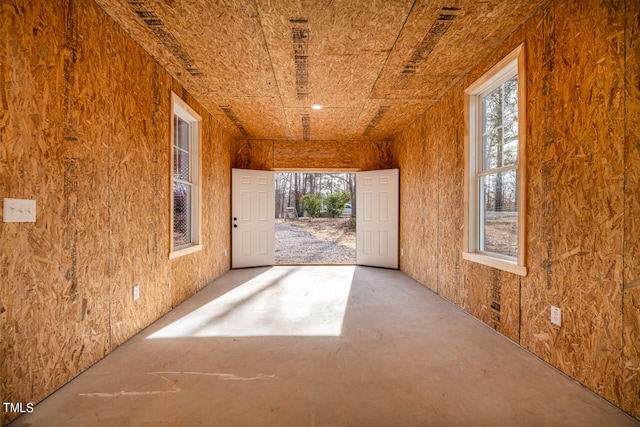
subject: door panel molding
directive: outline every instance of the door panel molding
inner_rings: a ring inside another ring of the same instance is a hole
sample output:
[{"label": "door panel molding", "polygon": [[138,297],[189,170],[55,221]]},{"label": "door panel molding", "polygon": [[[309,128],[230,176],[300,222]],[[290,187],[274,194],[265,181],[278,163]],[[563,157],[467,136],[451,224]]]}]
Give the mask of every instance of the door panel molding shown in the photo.
[{"label": "door panel molding", "polygon": [[356,220],[356,264],[363,265],[398,269],[398,262],[399,234],[398,230],[399,218],[399,173],[398,169],[361,172],[356,174],[356,200],[358,212]]},{"label": "door panel molding", "polygon": [[275,189],[273,172],[252,170],[232,169],[232,268],[238,268],[273,265],[275,260]]}]

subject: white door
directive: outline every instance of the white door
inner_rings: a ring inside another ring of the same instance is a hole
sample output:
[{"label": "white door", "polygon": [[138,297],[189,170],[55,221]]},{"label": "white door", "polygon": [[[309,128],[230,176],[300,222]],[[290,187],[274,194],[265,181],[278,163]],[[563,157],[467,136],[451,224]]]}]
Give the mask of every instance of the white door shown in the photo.
[{"label": "white door", "polygon": [[356,249],[356,261],[358,265],[363,265],[398,269],[398,221],[399,199],[399,173],[398,169],[378,171],[361,172],[356,175],[356,189],[357,211],[356,228],[357,232]]},{"label": "white door", "polygon": [[275,262],[274,248],[275,236],[275,189],[273,172],[250,170],[232,169],[232,268],[238,268],[271,265]]}]

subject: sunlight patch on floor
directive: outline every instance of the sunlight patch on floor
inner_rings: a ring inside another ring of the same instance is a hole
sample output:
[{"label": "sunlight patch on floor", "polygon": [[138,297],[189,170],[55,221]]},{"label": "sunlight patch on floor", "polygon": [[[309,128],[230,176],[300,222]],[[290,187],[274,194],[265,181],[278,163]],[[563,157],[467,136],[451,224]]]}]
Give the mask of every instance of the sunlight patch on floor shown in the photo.
[{"label": "sunlight patch on floor", "polygon": [[[332,266],[331,268],[319,266],[310,267],[275,267],[246,282],[149,336],[150,339],[205,337],[289,336],[340,336],[354,273],[356,266]],[[310,273],[310,269],[318,268],[318,274]]]}]

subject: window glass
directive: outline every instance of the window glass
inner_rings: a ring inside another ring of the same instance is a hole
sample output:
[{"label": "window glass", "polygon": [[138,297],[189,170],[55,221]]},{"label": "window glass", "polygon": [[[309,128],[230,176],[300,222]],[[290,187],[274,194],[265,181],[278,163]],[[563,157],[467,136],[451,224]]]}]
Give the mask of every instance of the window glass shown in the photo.
[{"label": "window glass", "polygon": [[187,106],[174,103],[173,129],[173,178],[172,182],[173,198],[172,208],[173,224],[173,238],[172,251],[180,251],[199,244],[198,207],[198,187],[199,183],[198,174],[198,132],[199,128],[197,119]]},{"label": "window glass", "polygon": [[187,181],[190,179],[190,143],[189,139],[190,129],[190,124],[176,115],[175,118],[175,131],[174,154],[174,178]]},{"label": "window glass", "polygon": [[190,179],[190,158],[189,153],[181,150],[175,147],[174,152],[174,178],[187,181]]},{"label": "window glass", "polygon": [[184,120],[177,115],[175,117],[176,122],[175,129],[176,146],[185,151],[189,152],[189,143],[190,123]]},{"label": "window glass", "polygon": [[480,225],[480,241],[479,250],[499,254],[510,257],[517,257],[518,231],[517,174],[515,170],[509,170],[485,175],[480,178]]},{"label": "window glass", "polygon": [[479,223],[478,250],[498,254],[509,257],[517,257],[518,231],[517,179],[518,133],[518,82],[517,75],[510,78],[488,93],[480,97],[480,107],[482,111],[482,136],[481,140],[482,164],[479,172],[478,207]]},{"label": "window glass", "polygon": [[483,121],[482,126],[483,133],[482,138],[483,170],[488,170],[516,164],[518,148],[518,117],[517,112],[518,104],[518,88],[517,75],[511,78],[488,94],[483,96],[481,104]]},{"label": "window glass", "polygon": [[174,246],[180,246],[192,243],[191,232],[191,186],[188,184],[178,182],[174,182],[174,226],[173,230],[174,234]]}]

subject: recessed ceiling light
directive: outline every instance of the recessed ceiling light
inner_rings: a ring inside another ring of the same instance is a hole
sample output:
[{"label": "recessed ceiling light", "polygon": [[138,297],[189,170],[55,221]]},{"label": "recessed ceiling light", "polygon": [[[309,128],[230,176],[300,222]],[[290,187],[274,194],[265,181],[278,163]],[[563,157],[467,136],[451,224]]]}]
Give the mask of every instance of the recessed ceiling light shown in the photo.
[{"label": "recessed ceiling light", "polygon": [[315,110],[319,110],[323,108],[323,105],[321,104],[319,104],[315,103],[317,104],[313,104],[312,103],[311,108]]}]

